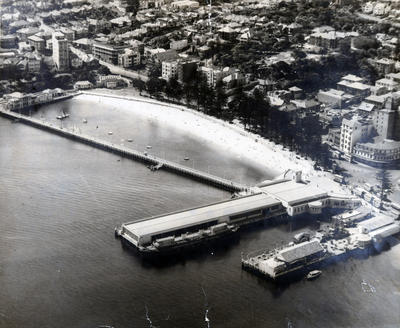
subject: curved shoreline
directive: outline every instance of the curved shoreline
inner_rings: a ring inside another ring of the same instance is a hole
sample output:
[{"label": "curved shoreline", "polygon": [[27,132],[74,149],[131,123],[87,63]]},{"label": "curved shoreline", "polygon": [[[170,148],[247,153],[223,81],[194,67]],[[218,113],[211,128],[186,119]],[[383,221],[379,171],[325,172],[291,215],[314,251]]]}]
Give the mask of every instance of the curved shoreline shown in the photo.
[{"label": "curved shoreline", "polygon": [[[244,157],[269,171],[273,177],[279,176],[289,169],[300,170],[307,176],[313,176],[316,172],[313,167],[313,161],[305,159],[286,149],[281,145],[277,144],[254,133],[246,131],[243,127],[237,124],[232,124],[181,105],[170,104],[156,100],[135,96],[116,95],[115,93],[100,91],[83,91],[79,94],[90,96],[112,98],[127,101],[132,101],[144,103],[150,105],[152,113],[147,113],[148,116],[161,120],[167,124],[174,127],[185,131],[195,136],[203,139],[217,147],[226,149],[234,153],[239,157]],[[157,107],[163,107],[163,110],[157,110]],[[164,111],[171,111],[171,114]]]}]

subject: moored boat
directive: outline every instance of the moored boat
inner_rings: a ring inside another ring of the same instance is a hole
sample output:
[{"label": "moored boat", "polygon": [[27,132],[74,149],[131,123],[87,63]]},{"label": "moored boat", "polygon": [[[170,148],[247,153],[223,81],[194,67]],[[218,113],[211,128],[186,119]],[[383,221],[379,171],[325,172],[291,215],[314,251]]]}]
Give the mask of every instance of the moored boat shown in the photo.
[{"label": "moored boat", "polygon": [[[239,226],[235,225],[230,225],[226,223],[221,223],[209,227],[208,229],[201,229],[195,232],[187,232],[180,235],[172,235],[156,239],[151,243],[147,245],[133,245],[142,256],[158,256],[167,255],[180,252],[191,249],[195,249],[200,246],[208,244],[232,235],[238,231]],[[127,239],[124,236],[124,230],[123,227],[115,230],[115,234],[117,237],[121,236],[123,241]]]},{"label": "moored boat", "polygon": [[320,270],[313,270],[309,272],[306,277],[307,279],[308,280],[312,280],[318,278],[322,273],[322,271]]}]

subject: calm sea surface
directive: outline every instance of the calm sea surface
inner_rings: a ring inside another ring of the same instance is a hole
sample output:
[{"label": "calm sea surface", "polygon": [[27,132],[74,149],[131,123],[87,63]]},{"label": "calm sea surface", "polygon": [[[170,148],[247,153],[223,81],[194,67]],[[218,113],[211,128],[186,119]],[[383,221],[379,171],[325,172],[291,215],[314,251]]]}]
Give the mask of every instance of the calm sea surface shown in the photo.
[{"label": "calm sea surface", "polygon": [[[76,327],[89,328],[107,324],[116,328],[141,327],[206,327],[205,314],[207,309],[211,327],[400,327],[400,246],[364,260],[351,260],[326,268],[320,278],[313,282],[303,281],[279,287],[243,271],[240,265],[241,253],[275,246],[311,226],[288,224],[242,232],[239,241],[224,248],[159,267],[144,263],[129,251],[122,248],[119,240],[114,239],[114,227],[124,222],[229,198],[230,193],[163,171],[151,172],[145,165],[20,124],[0,118],[0,327]],[[149,118],[131,113],[115,101],[112,107],[95,97],[80,97],[67,101],[42,107],[35,116],[61,124],[55,117],[63,110],[71,115],[61,123],[66,127],[142,150],[151,145],[148,152],[250,185],[268,178],[268,173],[245,160],[211,147],[201,140],[182,134]],[[363,289],[363,281],[371,286],[370,290]],[[126,143],[126,138],[133,138],[133,143]],[[88,124],[81,122],[86,117]]]}]

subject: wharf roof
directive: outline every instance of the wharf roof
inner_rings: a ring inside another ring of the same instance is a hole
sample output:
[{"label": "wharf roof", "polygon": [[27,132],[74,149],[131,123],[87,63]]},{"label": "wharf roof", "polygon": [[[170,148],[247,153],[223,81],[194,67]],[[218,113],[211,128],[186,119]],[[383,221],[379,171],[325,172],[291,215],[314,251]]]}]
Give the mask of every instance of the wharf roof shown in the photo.
[{"label": "wharf roof", "polygon": [[280,204],[277,200],[262,193],[261,193],[233,199],[195,208],[149,218],[141,221],[127,223],[124,227],[139,237],[149,235],[159,234],[165,232],[173,231],[179,229],[186,228],[195,225],[209,222],[221,217],[244,213],[250,211],[257,210]]},{"label": "wharf roof", "polygon": [[393,223],[375,230],[374,231],[370,233],[370,235],[372,238],[376,237],[385,238],[397,233],[400,231],[400,227],[398,223]]},{"label": "wharf roof", "polygon": [[297,183],[293,181],[286,181],[278,183],[259,188],[264,192],[290,205],[316,200],[316,199],[329,196],[326,192],[316,187],[303,183]]},{"label": "wharf roof", "polygon": [[391,217],[384,215],[380,215],[362,222],[359,225],[364,228],[370,232],[376,230],[393,223],[394,219]]},{"label": "wharf roof", "polygon": [[312,241],[307,241],[287,248],[283,250],[281,250],[277,256],[278,259],[288,263],[290,263],[303,258],[320,252],[324,250],[319,241],[317,240],[310,240]]}]

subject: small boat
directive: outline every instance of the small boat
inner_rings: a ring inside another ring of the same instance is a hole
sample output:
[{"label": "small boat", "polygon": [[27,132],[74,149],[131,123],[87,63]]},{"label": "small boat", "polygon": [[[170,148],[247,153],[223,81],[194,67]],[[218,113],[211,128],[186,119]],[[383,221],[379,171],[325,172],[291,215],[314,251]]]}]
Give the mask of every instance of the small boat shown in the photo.
[{"label": "small boat", "polygon": [[108,134],[111,135],[114,133],[111,131],[109,131]]},{"label": "small boat", "polygon": [[129,142],[132,142],[134,140],[130,138],[126,140]]},{"label": "small boat", "polygon": [[307,277],[306,275],[307,280],[312,280],[318,278],[322,273],[322,271],[318,270],[312,270],[314,271],[310,271],[307,275]]},{"label": "small boat", "polygon": [[87,123],[87,119],[84,118],[83,121],[83,123]]},{"label": "small boat", "polygon": [[162,168],[163,167],[163,163],[159,163],[156,165],[151,165],[147,167],[152,171],[156,171]]},{"label": "small boat", "polygon": [[153,147],[149,145],[146,146],[147,149],[151,149]]},{"label": "small boat", "polygon": [[57,116],[56,118],[61,120],[69,117],[70,116],[69,114],[64,112],[63,110],[62,113],[62,114]]},{"label": "small boat", "polygon": [[189,157],[185,157],[184,160],[187,161],[189,160]]}]

